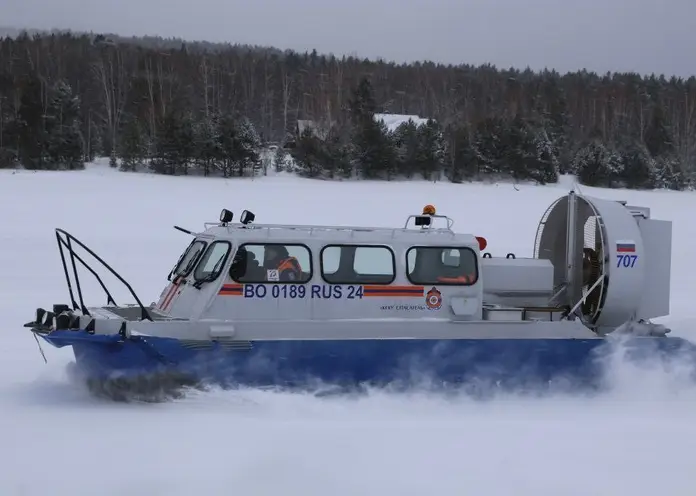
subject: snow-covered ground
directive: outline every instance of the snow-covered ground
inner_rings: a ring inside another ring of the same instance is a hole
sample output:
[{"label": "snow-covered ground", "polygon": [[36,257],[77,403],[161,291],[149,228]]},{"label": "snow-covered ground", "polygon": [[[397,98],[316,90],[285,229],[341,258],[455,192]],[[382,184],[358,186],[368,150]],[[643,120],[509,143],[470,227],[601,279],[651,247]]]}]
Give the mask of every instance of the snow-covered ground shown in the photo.
[{"label": "snow-covered ground", "polygon": [[[254,210],[259,222],[323,223],[397,225],[428,202],[456,219],[456,229],[486,236],[492,253],[531,255],[537,222],[550,202],[567,192],[562,186],[461,185],[417,182],[324,182],[283,177],[231,180],[129,174],[94,166],[79,172],[0,172],[0,257],[6,268],[0,283],[0,314],[3,324],[0,346],[0,495],[40,495],[344,495],[554,495],[693,495],[696,482],[693,457],[696,450],[696,388],[685,384],[678,371],[640,371],[617,363],[615,390],[599,398],[561,397],[542,399],[500,398],[487,402],[420,395],[403,396],[377,392],[365,398],[326,398],[256,391],[196,393],[173,403],[151,405],[117,404],[94,400],[66,380],[64,367],[73,358],[70,351],[44,347],[49,363],[45,365],[29,332],[21,326],[32,319],[35,307],[66,301],[67,292],[52,229],[64,227],[109,261],[147,302],[157,299],[169,270],[190,239],[171,226],[198,227],[204,221],[216,221],[221,208]],[[609,191],[584,188],[584,192],[650,206],[655,217],[674,220],[673,316],[662,320],[678,334],[696,336],[696,283],[690,261],[696,249],[696,193]],[[103,303],[101,292],[89,303]]]}]

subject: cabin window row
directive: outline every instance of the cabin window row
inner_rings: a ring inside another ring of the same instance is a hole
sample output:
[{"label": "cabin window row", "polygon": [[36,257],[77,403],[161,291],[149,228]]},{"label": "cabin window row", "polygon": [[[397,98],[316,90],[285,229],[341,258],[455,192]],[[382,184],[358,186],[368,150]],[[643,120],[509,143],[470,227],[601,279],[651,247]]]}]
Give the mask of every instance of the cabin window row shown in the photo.
[{"label": "cabin window row", "polygon": [[[238,283],[307,283],[312,279],[314,271],[313,260],[310,249],[303,244],[243,244],[237,252],[230,269],[230,277]],[[396,258],[391,247],[378,245],[326,245],[319,253],[320,272],[323,280],[330,284],[387,285],[396,279]],[[468,247],[411,247],[406,253],[407,278],[412,284],[425,285],[474,285],[478,279],[478,267],[476,253]]]}]

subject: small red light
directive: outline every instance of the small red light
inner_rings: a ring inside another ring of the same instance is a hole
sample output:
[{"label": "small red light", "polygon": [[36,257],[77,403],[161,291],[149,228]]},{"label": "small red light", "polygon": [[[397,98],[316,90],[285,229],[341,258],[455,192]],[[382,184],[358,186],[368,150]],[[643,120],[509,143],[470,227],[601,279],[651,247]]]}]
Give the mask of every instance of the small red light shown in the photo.
[{"label": "small red light", "polygon": [[476,236],[476,238],[479,244],[479,248],[481,252],[482,251],[487,247],[487,241],[484,237]]}]

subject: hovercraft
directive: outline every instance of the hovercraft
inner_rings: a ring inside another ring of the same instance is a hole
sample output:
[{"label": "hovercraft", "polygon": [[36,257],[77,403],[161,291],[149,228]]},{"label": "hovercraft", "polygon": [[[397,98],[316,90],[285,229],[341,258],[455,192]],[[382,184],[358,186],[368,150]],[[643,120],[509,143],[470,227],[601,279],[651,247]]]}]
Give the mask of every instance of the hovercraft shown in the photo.
[{"label": "hovercraft", "polygon": [[[75,373],[95,391],[117,398],[134,391],[144,394],[168,384],[202,386],[299,388],[385,386],[412,387],[417,384],[458,385],[475,382],[517,385],[566,379],[576,384],[596,384],[610,337],[623,336],[631,349],[669,354],[693,348],[686,340],[667,336],[670,330],[649,320],[669,314],[672,222],[650,218],[650,208],[583,196],[572,191],[549,206],[540,222],[531,259],[508,254],[492,256],[484,237],[453,231],[453,219],[438,214],[432,205],[409,217],[402,228],[255,224],[255,215],[245,209],[236,223],[232,212],[223,208],[218,222],[205,224],[201,233],[175,227],[193,238],[167,277],[168,282],[156,303],[145,306],[127,281],[86,245],[61,228],[55,231],[69,293],[69,304],[54,304],[51,310],[37,309],[35,320],[25,325],[37,336],[56,347],[73,346]],[[108,300],[105,306],[87,307],[79,276],[86,271],[98,281]],[[133,296],[135,304],[117,305],[99,273],[97,264],[117,278]],[[88,264],[85,254],[97,261]]]}]

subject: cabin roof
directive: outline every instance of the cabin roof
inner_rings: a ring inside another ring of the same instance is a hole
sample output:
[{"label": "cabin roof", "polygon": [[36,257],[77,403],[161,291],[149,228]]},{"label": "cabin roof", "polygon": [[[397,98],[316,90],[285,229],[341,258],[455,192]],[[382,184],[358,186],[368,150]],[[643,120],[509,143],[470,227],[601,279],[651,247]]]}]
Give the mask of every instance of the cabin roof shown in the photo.
[{"label": "cabin roof", "polygon": [[302,242],[311,240],[319,240],[330,243],[335,242],[376,244],[383,243],[387,244],[400,243],[415,245],[445,245],[454,243],[458,245],[479,245],[473,234],[456,233],[449,229],[435,228],[420,229],[414,228],[393,228],[341,226],[281,225],[270,225],[256,224],[248,228],[243,227],[239,224],[231,224],[227,226],[217,225],[207,225],[205,231],[196,235],[200,237],[231,240],[239,240],[243,242],[262,242],[272,240],[276,242]]}]

